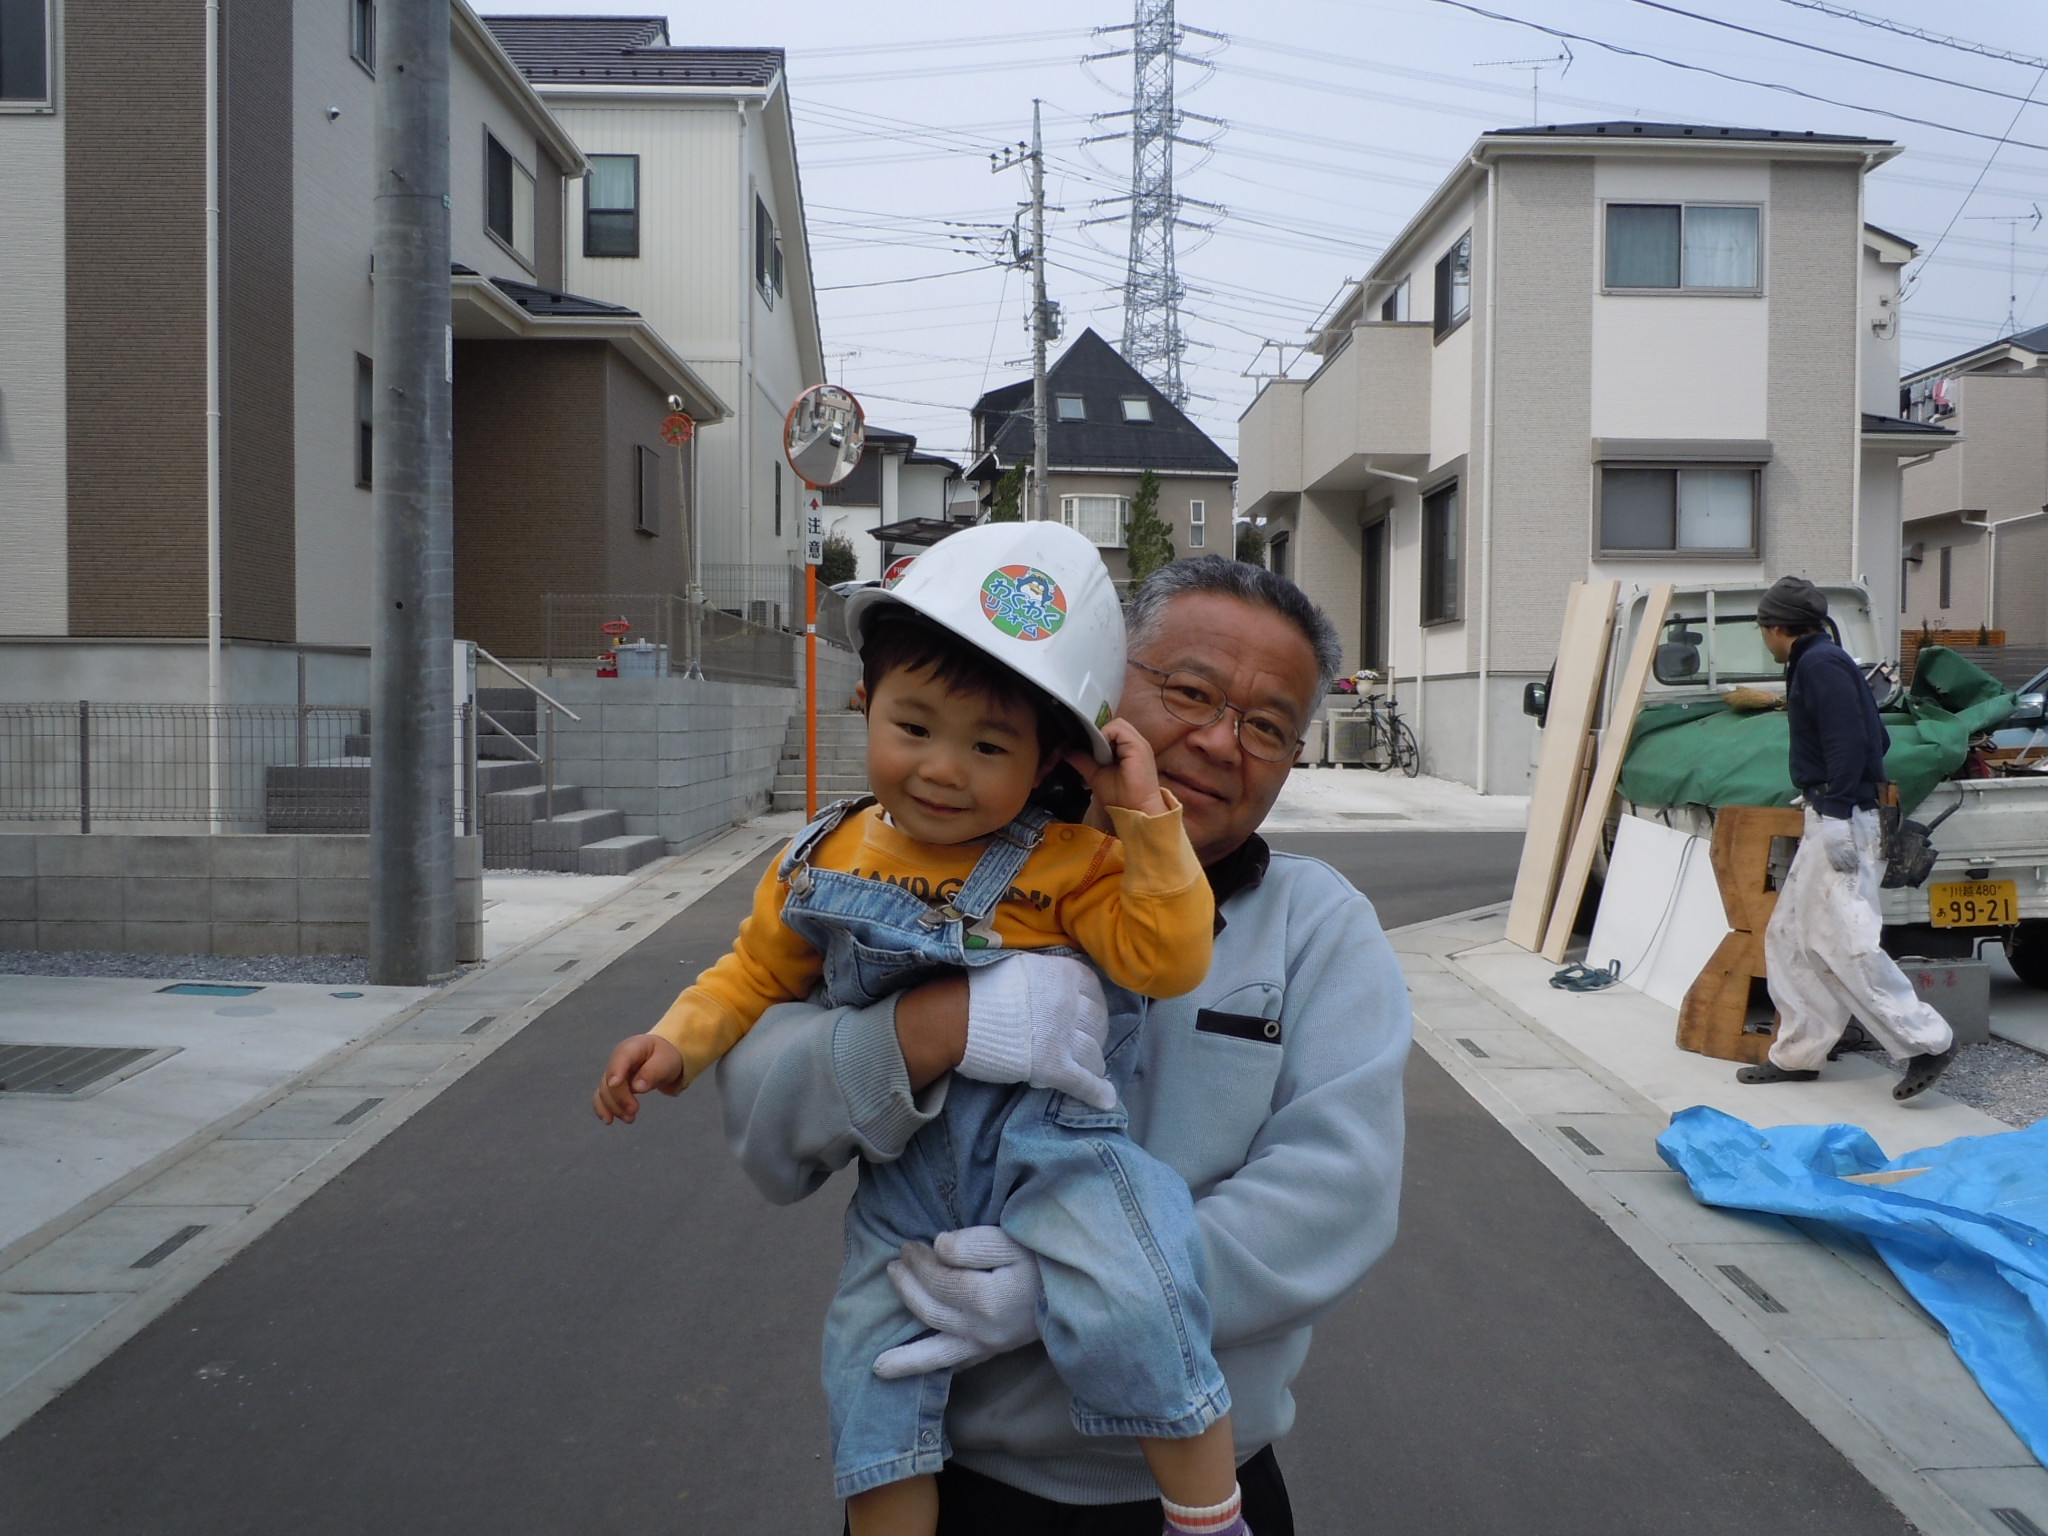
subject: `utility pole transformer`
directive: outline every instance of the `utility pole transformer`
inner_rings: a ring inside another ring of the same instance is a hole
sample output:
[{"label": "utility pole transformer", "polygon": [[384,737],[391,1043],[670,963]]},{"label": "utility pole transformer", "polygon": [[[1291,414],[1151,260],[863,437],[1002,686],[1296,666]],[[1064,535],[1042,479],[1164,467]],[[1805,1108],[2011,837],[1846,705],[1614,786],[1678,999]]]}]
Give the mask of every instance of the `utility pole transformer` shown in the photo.
[{"label": "utility pole transformer", "polygon": [[1174,0],[1137,0],[1132,31],[1133,86],[1131,120],[1132,170],[1122,355],[1177,406],[1185,406],[1188,394],[1181,375],[1185,344],[1180,322],[1180,304],[1186,293],[1176,270],[1175,233],[1181,206],[1174,187],[1173,149],[1183,122],[1175,103],[1175,61],[1184,36],[1176,21]]},{"label": "utility pole transformer", "polygon": [[409,0],[381,8],[377,92],[374,266],[373,554],[370,975],[377,985],[420,985],[454,972],[458,965],[454,893],[454,766],[449,139],[450,0]]}]

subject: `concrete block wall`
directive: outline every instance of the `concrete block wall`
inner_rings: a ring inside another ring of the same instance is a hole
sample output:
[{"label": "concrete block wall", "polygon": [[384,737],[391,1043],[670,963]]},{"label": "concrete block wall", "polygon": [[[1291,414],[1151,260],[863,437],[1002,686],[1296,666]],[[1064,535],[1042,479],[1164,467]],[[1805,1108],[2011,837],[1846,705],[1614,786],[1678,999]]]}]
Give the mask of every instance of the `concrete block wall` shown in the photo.
[{"label": "concrete block wall", "polygon": [[[0,834],[0,949],[91,950],[171,954],[278,955],[365,954],[369,941],[370,858],[367,835]],[[456,838],[456,895],[459,959],[482,959],[481,838]]]},{"label": "concrete block wall", "polygon": [[[579,723],[557,715],[555,726],[555,782],[583,786],[584,804],[623,811],[628,834],[662,836],[671,852],[680,851],[766,810],[786,724],[801,702],[792,689],[676,678],[556,678],[545,684],[556,697],[583,717]],[[821,695],[826,696],[825,669],[821,665]]]}]

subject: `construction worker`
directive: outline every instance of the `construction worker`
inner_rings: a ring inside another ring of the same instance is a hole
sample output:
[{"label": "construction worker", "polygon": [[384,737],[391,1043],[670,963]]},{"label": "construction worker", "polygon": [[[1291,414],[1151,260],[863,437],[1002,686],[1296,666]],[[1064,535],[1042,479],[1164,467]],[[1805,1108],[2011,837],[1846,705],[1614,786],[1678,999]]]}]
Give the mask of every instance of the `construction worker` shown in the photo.
[{"label": "construction worker", "polygon": [[1766,1063],[1739,1068],[1737,1080],[1749,1084],[1814,1080],[1854,1016],[1883,1047],[1906,1064],[1893,1098],[1910,1100],[1931,1087],[1955,1056],[1952,1029],[1921,999],[1880,943],[1882,923],[1877,901],[1884,861],[1877,812],[1888,738],[1862,670],[1827,632],[1827,597],[1808,580],[1789,576],[1777,581],[1758,603],[1757,618],[1766,647],[1786,667],[1791,779],[1805,798],[1805,828],[1765,935],[1768,986],[1781,1018]]}]

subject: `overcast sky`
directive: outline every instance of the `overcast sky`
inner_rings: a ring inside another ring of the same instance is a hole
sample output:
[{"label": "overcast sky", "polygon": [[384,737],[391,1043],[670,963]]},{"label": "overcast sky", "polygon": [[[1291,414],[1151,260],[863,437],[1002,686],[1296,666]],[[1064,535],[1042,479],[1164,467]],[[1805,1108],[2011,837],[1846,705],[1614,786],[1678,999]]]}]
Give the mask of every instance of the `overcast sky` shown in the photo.
[{"label": "overcast sky", "polygon": [[[2039,0],[1973,0],[1945,6],[1858,0],[1472,0],[1479,8],[1580,36],[1570,42],[1436,0],[1181,0],[1179,23],[1227,34],[1227,41],[1189,34],[1178,104],[1227,125],[1190,121],[1185,132],[1212,144],[1178,152],[1178,190],[1222,210],[1191,206],[1179,242],[1191,415],[1229,450],[1260,371],[1275,371],[1274,341],[1295,344],[1347,278],[1361,275],[1482,131],[1532,122],[1531,69],[1510,64],[1573,52],[1569,73],[1541,72],[1541,119],[1552,123],[1631,118],[1844,133],[1897,140],[1908,151],[1870,177],[1867,217],[1921,246],[1904,311],[1905,365],[1924,366],[2004,334],[2009,306],[2021,329],[2048,322],[2048,229],[2017,225],[2048,192],[2048,96],[2048,8]],[[993,262],[994,244],[1026,192],[1022,170],[990,175],[987,152],[1028,136],[1032,98],[1043,99],[1048,162],[1050,294],[1065,306],[1069,337],[1088,324],[1118,342],[1127,227],[1107,200],[1128,186],[1130,150],[1112,113],[1129,104],[1130,60],[1083,58],[1125,46],[1128,5],[1046,0],[1028,8],[901,0],[867,6],[787,0],[773,6],[669,10],[673,42],[786,47],[828,371],[863,397],[875,422],[917,434],[924,449],[958,454],[968,441],[966,409],[982,390],[1029,373],[1022,276]],[[637,14],[629,2],[580,7],[547,0],[483,0],[485,12]],[[1899,35],[1867,21],[1930,29],[1961,47]],[[1778,42],[1674,11],[1775,34]],[[1673,61],[1621,56],[1604,43]]]}]

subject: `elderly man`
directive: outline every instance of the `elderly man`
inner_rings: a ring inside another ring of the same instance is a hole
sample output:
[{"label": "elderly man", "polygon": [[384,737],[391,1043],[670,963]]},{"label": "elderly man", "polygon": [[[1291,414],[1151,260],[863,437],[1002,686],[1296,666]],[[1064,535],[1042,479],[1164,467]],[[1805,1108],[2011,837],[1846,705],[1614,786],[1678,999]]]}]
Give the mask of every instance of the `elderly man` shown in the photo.
[{"label": "elderly man", "polygon": [[[1291,583],[1253,566],[1213,557],[1166,566],[1134,599],[1122,713],[1150,742],[1216,895],[1218,936],[1209,978],[1193,994],[1163,1002],[1117,996],[1107,1027],[1107,1060],[1138,1142],[1189,1182],[1203,1238],[1216,1358],[1230,1385],[1246,1523],[1260,1536],[1290,1536],[1293,1521],[1272,1445],[1293,1424],[1291,1385],[1308,1351],[1311,1324],[1355,1285],[1394,1238],[1403,1138],[1401,1078],[1412,1029],[1404,981],[1368,901],[1320,861],[1271,852],[1256,833],[1284,783],[1304,729],[1340,660],[1330,623]],[[1069,1396],[1037,1341],[1036,1264],[996,1228],[976,1228],[907,1251],[893,1274],[907,1305],[937,1334],[912,1346],[909,1367],[956,1366],[945,1426],[952,1454],[940,1481],[942,1533],[1155,1533],[1161,1508],[1136,1442],[1079,1435],[1069,1420]],[[968,1060],[978,1015],[1024,1013],[1034,1033],[1069,1034],[1092,989],[1078,980],[1016,987],[1012,960],[856,1010],[773,1009],[718,1068],[730,1144],[758,1187],[780,1203],[806,1196],[848,1160],[891,1161],[938,1114],[951,1072]],[[1046,958],[1035,965],[1075,971],[1077,963]]]}]

